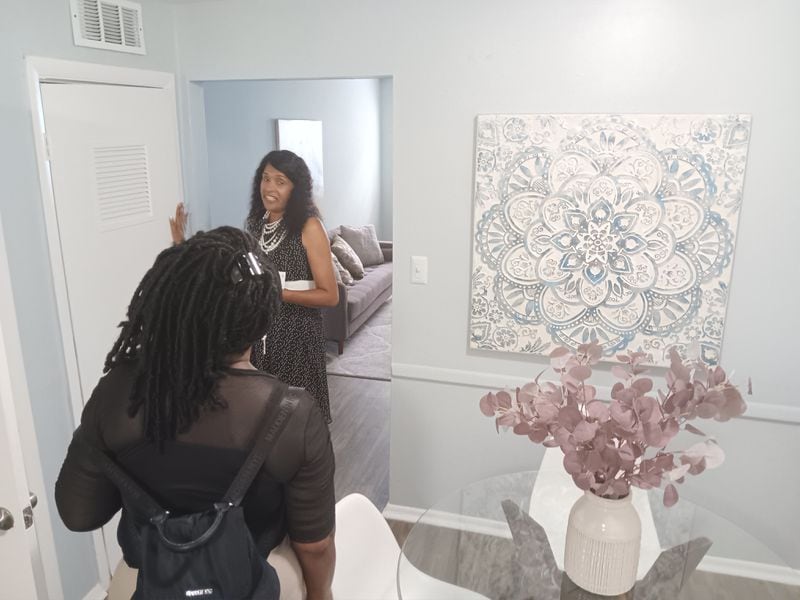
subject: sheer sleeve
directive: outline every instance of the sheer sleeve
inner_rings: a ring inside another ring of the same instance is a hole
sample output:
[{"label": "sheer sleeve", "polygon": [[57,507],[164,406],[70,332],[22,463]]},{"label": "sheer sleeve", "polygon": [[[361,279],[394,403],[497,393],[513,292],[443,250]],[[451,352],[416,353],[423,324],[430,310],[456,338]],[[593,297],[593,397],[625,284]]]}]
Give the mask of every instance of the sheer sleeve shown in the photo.
[{"label": "sheer sleeve", "polygon": [[286,491],[288,535],[293,542],[308,543],[322,540],[333,531],[335,521],[334,466],[334,456],[328,428],[318,407],[312,406],[306,423],[303,448],[304,452],[304,460],[295,475],[286,485]]},{"label": "sheer sleeve", "polygon": [[66,527],[74,531],[90,531],[105,525],[121,507],[121,497],[116,487],[93,462],[86,447],[86,443],[94,445],[102,450],[107,451],[100,434],[97,392],[103,384],[102,380],[85,406],[81,419],[81,424],[75,431],[55,486],[55,499],[59,514]]}]

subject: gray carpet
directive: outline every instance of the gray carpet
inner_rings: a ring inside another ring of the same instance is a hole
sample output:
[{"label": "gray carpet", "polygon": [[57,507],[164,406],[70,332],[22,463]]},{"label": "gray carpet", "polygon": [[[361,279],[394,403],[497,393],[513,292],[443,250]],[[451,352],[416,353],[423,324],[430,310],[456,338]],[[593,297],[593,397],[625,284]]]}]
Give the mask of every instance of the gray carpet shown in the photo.
[{"label": "gray carpet", "polygon": [[342,355],[337,354],[336,343],[328,342],[327,349],[327,375],[332,375],[382,380],[387,381],[391,380],[391,298],[381,306],[344,344],[344,351]]}]

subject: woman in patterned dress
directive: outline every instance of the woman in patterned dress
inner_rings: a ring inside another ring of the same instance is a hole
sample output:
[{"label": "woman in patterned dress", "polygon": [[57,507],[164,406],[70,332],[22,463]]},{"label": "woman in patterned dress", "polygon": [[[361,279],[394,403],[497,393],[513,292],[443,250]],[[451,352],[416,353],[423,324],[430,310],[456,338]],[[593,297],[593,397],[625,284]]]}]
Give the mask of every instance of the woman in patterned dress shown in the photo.
[{"label": "woman in patterned dress", "polygon": [[331,421],[325,357],[325,342],[321,308],[338,304],[338,290],[331,261],[329,240],[312,197],[312,180],[308,167],[302,158],[286,149],[268,153],[260,163],[253,180],[250,209],[245,228],[259,240],[262,249],[285,276],[281,310],[263,341],[253,347],[252,362],[257,368],[272,374],[288,384],[304,388],[314,397],[326,421]]}]

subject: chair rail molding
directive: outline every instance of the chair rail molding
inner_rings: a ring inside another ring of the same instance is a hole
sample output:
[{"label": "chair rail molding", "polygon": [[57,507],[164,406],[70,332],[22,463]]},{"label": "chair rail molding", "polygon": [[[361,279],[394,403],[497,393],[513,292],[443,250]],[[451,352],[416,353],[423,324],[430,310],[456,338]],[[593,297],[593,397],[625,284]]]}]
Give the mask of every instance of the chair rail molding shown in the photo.
[{"label": "chair rail molding", "polygon": [[[529,382],[530,378],[477,371],[470,371],[407,363],[392,362],[392,378],[407,380],[413,380],[480,388],[485,390],[517,387]],[[800,407],[781,404],[774,404],[755,401],[749,399],[747,411],[740,418],[788,424],[800,425]],[[599,398],[610,398],[610,386],[596,386]]]}]

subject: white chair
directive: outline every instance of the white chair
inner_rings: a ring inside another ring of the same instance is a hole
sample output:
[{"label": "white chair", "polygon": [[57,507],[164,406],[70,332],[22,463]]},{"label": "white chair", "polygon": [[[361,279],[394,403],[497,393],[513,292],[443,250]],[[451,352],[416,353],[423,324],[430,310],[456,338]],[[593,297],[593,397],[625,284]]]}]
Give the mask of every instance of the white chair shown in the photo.
[{"label": "white chair", "polygon": [[[399,600],[397,588],[397,570],[401,552],[393,533],[382,515],[370,500],[360,494],[351,494],[341,499],[336,505],[336,522],[335,543],[337,556],[332,588],[334,600]],[[482,595],[433,578],[423,573],[405,560],[403,568],[403,600],[489,600]],[[281,600],[304,600],[306,595],[301,568],[288,541],[285,541],[271,552],[268,560],[277,571],[281,581]],[[137,572],[120,561],[113,577],[108,600],[129,599],[135,589]]]},{"label": "white chair", "polygon": [[[393,533],[382,515],[370,500],[360,494],[350,494],[336,503],[336,528],[335,541],[337,556],[333,584],[333,600],[398,600],[397,579],[397,567],[401,552]],[[421,572],[406,561],[403,567],[403,600],[487,600],[485,596],[431,577]]]}]

